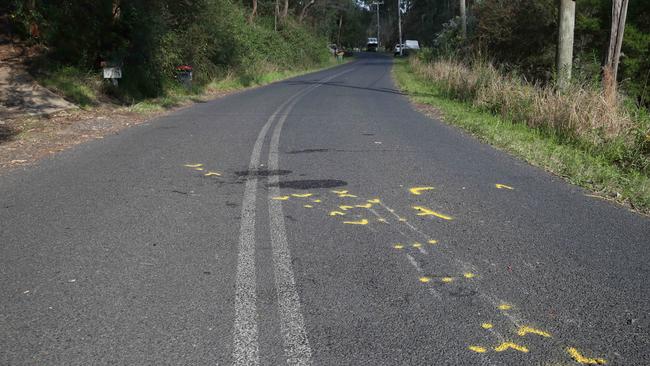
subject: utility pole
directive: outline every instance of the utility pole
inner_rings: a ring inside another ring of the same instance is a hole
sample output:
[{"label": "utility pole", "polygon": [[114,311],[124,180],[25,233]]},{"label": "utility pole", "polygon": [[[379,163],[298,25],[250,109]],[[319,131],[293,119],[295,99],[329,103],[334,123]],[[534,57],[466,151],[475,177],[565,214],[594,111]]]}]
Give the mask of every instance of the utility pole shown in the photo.
[{"label": "utility pole", "polygon": [[398,9],[398,24],[399,40],[400,52],[400,56],[403,56],[403,47],[402,36],[401,17],[401,4],[400,0],[397,0],[398,4],[397,11]]},{"label": "utility pole", "polygon": [[610,41],[605,64],[603,68],[603,78],[604,90],[607,100],[611,102],[615,101],[617,82],[617,75],[625,27],[628,4],[628,0],[612,0],[612,22],[610,36]]},{"label": "utility pole", "polygon": [[467,19],[466,4],[466,0],[460,0],[460,8],[461,28],[461,33],[463,40],[465,40],[467,36]]},{"label": "utility pole", "polygon": [[380,42],[380,37],[379,39],[380,31],[380,19],[379,6],[384,4],[384,2],[376,2],[376,1],[370,4],[375,5],[376,5],[377,23],[377,48],[379,48]]},{"label": "utility pole", "polygon": [[569,84],[571,77],[573,57],[574,34],[575,22],[575,9],[576,5],[575,0],[560,0],[560,11],[559,28],[557,54],[557,68],[558,86],[560,90],[565,89]]}]

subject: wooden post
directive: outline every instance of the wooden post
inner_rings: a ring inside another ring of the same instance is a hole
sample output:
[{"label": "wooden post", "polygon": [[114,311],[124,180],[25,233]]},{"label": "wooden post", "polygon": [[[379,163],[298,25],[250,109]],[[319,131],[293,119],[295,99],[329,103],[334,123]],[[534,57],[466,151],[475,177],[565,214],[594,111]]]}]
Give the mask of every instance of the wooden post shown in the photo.
[{"label": "wooden post", "polygon": [[560,0],[560,13],[558,39],[557,55],[557,73],[558,87],[561,91],[566,88],[570,82],[572,69],[575,20],[575,0]]},{"label": "wooden post", "polygon": [[467,19],[466,4],[466,0],[460,0],[460,8],[461,28],[461,33],[463,40],[465,40],[467,36]]}]

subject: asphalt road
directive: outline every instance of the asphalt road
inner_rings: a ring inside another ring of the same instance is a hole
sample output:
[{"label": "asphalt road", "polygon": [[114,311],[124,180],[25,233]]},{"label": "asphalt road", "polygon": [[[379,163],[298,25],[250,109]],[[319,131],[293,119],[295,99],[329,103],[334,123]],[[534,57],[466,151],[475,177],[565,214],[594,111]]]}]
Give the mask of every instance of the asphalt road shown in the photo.
[{"label": "asphalt road", "polygon": [[0,176],[0,365],[256,365],[575,365],[581,364],[650,365],[650,220],[598,198],[484,144],[458,130],[417,113],[390,80],[391,59],[380,55],[361,55],[352,63],[197,105],[97,141],[81,145],[27,168]]}]

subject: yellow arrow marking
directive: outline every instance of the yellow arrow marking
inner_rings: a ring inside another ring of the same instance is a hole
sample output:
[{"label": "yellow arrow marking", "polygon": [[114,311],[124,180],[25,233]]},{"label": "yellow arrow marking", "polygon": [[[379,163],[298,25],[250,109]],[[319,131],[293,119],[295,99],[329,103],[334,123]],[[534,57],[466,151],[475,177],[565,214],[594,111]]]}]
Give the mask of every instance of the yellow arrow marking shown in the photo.
[{"label": "yellow arrow marking", "polygon": [[433,216],[446,220],[453,220],[453,218],[449,216],[433,211],[425,207],[421,206],[413,206],[414,209],[419,211],[421,212],[416,215],[421,216]]},{"label": "yellow arrow marking", "polygon": [[410,193],[414,195],[422,195],[420,194],[424,191],[431,190],[435,189],[432,187],[414,187],[409,189]]},{"label": "yellow arrow marking", "polygon": [[494,348],[495,352],[501,352],[505,351],[509,349],[513,349],[524,353],[529,353],[528,349],[524,346],[519,345],[511,342],[505,342]]},{"label": "yellow arrow marking", "polygon": [[305,205],[302,207],[309,208],[313,208],[313,206],[311,205],[305,204],[307,205]]},{"label": "yellow arrow marking", "polygon": [[513,190],[514,188],[507,185],[501,184],[495,184],[495,187],[498,189],[504,189]]},{"label": "yellow arrow marking", "polygon": [[345,194],[349,192],[346,190],[336,191],[338,190],[333,190],[330,192],[337,194]]},{"label": "yellow arrow marking", "polygon": [[338,211],[331,211],[329,214],[329,216],[341,216],[345,215],[345,213]]},{"label": "yellow arrow marking", "polygon": [[346,197],[357,198],[357,196],[355,195],[344,193],[346,194],[340,194],[337,196],[343,198]]},{"label": "yellow arrow marking", "polygon": [[368,203],[372,203],[374,204],[382,202],[379,200],[381,199],[376,198],[374,199],[367,200]]},{"label": "yellow arrow marking", "polygon": [[423,283],[427,283],[431,281],[431,278],[427,277],[423,277],[425,276],[419,278],[419,281]]},{"label": "yellow arrow marking", "polygon": [[466,278],[470,279],[475,277],[476,275],[474,273],[468,272],[466,274],[465,272],[463,276]]},{"label": "yellow arrow marking", "polygon": [[339,206],[340,209],[345,211],[350,209],[354,208],[353,206],[343,205]]},{"label": "yellow arrow marking", "polygon": [[368,224],[368,220],[367,219],[363,219],[359,221],[347,221],[343,222],[344,224],[355,225],[366,225]]},{"label": "yellow arrow marking", "polygon": [[469,346],[468,349],[474,352],[481,353],[485,353],[487,351],[486,348],[479,346]]},{"label": "yellow arrow marking", "polygon": [[454,278],[450,277],[445,277],[441,278],[441,280],[443,283],[449,283],[454,281]]},{"label": "yellow arrow marking", "polygon": [[273,197],[272,199],[277,200],[284,201],[289,199],[289,196],[275,196],[277,197]]},{"label": "yellow arrow marking", "polygon": [[183,166],[193,168],[201,167],[204,165],[202,164],[186,164]]},{"label": "yellow arrow marking", "polygon": [[482,322],[481,327],[485,329],[489,329],[493,328],[493,324],[489,323],[483,323]]},{"label": "yellow arrow marking", "polygon": [[372,207],[372,204],[369,203],[365,204],[355,205],[355,207],[360,208],[364,208],[368,209]]},{"label": "yellow arrow marking", "polygon": [[312,196],[314,194],[309,193],[301,194],[297,194],[293,193],[295,194],[291,194],[291,196],[299,198],[304,198]]},{"label": "yellow arrow marking", "polygon": [[570,347],[566,349],[568,350],[567,351],[572,358],[577,362],[581,364],[596,365],[603,365],[607,364],[607,360],[600,358],[589,358],[584,356],[575,348]]},{"label": "yellow arrow marking", "polygon": [[513,307],[511,305],[507,304],[500,304],[498,307],[498,309],[503,310],[509,310]]},{"label": "yellow arrow marking", "polygon": [[535,334],[544,337],[551,337],[551,335],[547,332],[530,327],[524,326],[519,329],[517,334],[520,336],[525,336],[528,334]]},{"label": "yellow arrow marking", "polygon": [[434,245],[438,243],[438,241],[436,240],[429,240],[428,243]]},{"label": "yellow arrow marking", "polygon": [[398,249],[403,249],[404,247],[404,245],[400,244],[395,244],[393,247],[393,248]]},{"label": "yellow arrow marking", "polygon": [[221,176],[221,174],[217,172],[209,171],[209,172],[204,174],[204,176]]}]

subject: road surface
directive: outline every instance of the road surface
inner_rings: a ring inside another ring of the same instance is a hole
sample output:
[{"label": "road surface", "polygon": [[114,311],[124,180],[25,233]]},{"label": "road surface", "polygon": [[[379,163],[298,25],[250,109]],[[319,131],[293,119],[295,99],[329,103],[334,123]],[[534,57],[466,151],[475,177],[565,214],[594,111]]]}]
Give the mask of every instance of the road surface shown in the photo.
[{"label": "road surface", "polygon": [[581,364],[650,365],[650,220],[605,201],[487,145],[454,128],[416,113],[391,80],[391,59],[380,55],[360,55],[355,62],[187,108],[104,139],[81,145],[32,166],[0,176],[0,272],[2,276],[0,308],[0,364],[5,365],[182,365],[576,365]]}]

